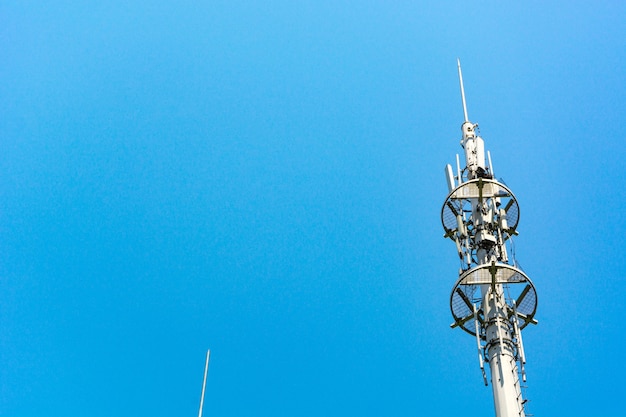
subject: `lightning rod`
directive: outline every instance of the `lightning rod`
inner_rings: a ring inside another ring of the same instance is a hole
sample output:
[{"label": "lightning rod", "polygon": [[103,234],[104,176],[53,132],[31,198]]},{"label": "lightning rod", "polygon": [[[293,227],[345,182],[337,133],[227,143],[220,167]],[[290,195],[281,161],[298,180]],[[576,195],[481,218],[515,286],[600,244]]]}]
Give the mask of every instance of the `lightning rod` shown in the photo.
[{"label": "lightning rod", "polygon": [[200,402],[199,411],[198,417],[202,417],[203,411],[203,407],[205,392],[207,377],[209,364],[210,356],[210,349],[208,349],[206,355],[206,356],[203,381],[202,389]]}]

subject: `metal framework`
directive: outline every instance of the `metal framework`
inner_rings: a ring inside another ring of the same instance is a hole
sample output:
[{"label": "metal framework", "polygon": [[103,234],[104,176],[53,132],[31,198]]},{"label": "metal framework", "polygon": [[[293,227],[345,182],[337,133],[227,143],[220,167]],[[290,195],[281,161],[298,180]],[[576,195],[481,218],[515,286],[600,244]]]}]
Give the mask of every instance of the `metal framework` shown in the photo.
[{"label": "metal framework", "polygon": [[455,174],[450,163],[444,168],[449,191],[441,210],[441,219],[446,236],[455,242],[461,266],[458,279],[451,292],[450,306],[454,321],[451,327],[459,327],[476,338],[479,363],[484,383],[489,385],[484,363],[489,364],[496,417],[525,417],[525,400],[522,395],[520,379],[526,382],[525,359],[521,330],[531,323],[536,324],[537,293],[532,281],[508,255],[507,248],[511,243],[519,221],[519,207],[516,198],[509,188],[495,179],[489,152],[485,155],[484,140],[479,136],[478,125],[469,121],[468,117],[460,62],[457,61],[464,116],[461,145],[464,150],[466,167],[461,169],[458,153]]}]

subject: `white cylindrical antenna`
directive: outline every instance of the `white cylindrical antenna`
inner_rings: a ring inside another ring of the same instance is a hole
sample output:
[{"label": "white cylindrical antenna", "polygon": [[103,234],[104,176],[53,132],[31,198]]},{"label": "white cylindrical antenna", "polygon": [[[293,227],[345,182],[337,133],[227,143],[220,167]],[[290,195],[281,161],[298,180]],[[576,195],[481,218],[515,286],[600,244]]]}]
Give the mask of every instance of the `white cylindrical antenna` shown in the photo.
[{"label": "white cylindrical antenna", "polygon": [[458,71],[462,100],[464,115],[464,121],[467,122],[469,121],[468,114],[466,106],[466,101],[465,97],[463,81],[461,67],[460,60],[457,58]]},{"label": "white cylindrical antenna", "polygon": [[199,411],[198,417],[202,417],[203,409],[203,405],[205,393],[206,383],[208,371],[209,362],[210,358],[210,349],[207,350],[206,359],[204,373],[203,383],[201,397]]},{"label": "white cylindrical antenna", "polygon": [[451,165],[447,164],[445,168],[446,177],[448,186],[449,192],[452,192],[455,188],[455,184],[454,177]]},{"label": "white cylindrical antenna", "polygon": [[489,151],[487,151],[487,155],[488,159],[490,174],[491,174],[494,179],[495,177],[495,176],[493,168],[491,156]]},{"label": "white cylindrical antenna", "polygon": [[514,326],[514,330],[516,334],[518,353],[520,361],[523,382],[526,382],[526,375],[524,367],[526,363],[525,352],[524,352],[522,336],[521,330],[519,328],[517,311],[516,306],[516,302],[513,300],[512,304],[514,316],[514,321],[513,319]]},{"label": "white cylindrical antenna", "polygon": [[477,342],[478,354],[479,363],[483,378],[485,386],[488,386],[488,382],[484,366],[483,351],[481,343],[479,325],[478,313],[475,304],[472,304],[473,310],[475,329],[476,338]]},{"label": "white cylindrical antenna", "polygon": [[456,154],[457,175],[458,184],[460,185],[463,181],[462,182],[462,177],[460,165],[460,161],[459,154]]}]

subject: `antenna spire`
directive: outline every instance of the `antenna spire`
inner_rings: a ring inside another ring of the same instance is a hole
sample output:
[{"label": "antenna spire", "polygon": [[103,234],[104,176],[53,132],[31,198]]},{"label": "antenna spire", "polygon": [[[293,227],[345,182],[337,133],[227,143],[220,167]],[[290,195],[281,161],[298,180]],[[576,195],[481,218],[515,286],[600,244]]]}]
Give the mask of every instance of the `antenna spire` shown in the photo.
[{"label": "antenna spire", "polygon": [[460,85],[464,115],[464,121],[467,122],[469,121],[466,103],[462,74],[461,68],[460,59],[457,58],[458,73]]},{"label": "antenna spire", "polygon": [[205,365],[203,383],[201,397],[199,411],[198,417],[202,417],[204,400],[206,384],[208,370],[210,357],[210,349],[207,350]]}]

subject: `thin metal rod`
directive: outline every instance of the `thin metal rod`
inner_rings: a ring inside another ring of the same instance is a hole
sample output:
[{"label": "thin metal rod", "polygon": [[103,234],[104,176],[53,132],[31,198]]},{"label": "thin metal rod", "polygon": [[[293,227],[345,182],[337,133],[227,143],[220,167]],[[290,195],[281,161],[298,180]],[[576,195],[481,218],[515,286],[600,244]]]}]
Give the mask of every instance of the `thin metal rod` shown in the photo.
[{"label": "thin metal rod", "polygon": [[464,114],[464,118],[465,122],[469,121],[466,105],[466,101],[465,97],[463,81],[461,67],[460,61],[457,57],[458,73],[459,77],[462,100]]},{"label": "thin metal rod", "polygon": [[480,368],[482,373],[483,379],[485,386],[488,386],[488,382],[486,374],[484,367],[483,352],[482,346],[480,340],[480,333],[478,315],[476,305],[472,304],[474,319],[476,338],[477,342],[478,356]]},{"label": "thin metal rod", "polygon": [[487,155],[488,159],[490,172],[493,178],[495,178],[495,174],[493,168],[491,156],[489,151],[487,151]]},{"label": "thin metal rod", "polygon": [[205,392],[207,378],[209,362],[210,358],[210,349],[207,350],[206,359],[204,373],[203,383],[199,411],[198,417],[202,417]]}]

